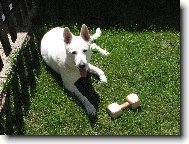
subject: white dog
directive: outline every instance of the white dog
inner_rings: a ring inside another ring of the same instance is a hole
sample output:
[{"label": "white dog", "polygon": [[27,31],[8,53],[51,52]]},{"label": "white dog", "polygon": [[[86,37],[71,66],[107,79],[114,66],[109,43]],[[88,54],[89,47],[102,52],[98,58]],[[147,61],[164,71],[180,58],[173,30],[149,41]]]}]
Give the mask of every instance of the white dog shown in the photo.
[{"label": "white dog", "polygon": [[100,28],[97,28],[96,32],[94,35],[90,36],[87,26],[84,23],[81,28],[80,35],[81,36],[77,36],[73,35],[67,27],[63,28],[58,27],[54,28],[45,34],[41,42],[41,54],[44,60],[48,66],[49,66],[59,74],[60,74],[65,88],[76,95],[81,103],[85,106],[87,113],[93,116],[97,115],[96,114],[96,110],[94,107],[88,100],[77,88],[74,84],[81,77],[86,77],[88,71],[99,76],[101,84],[102,83],[106,83],[107,79],[104,73],[101,69],[96,67],[91,64],[90,63],[91,53],[91,49],[95,49],[104,55],[108,55],[110,53],[105,50],[102,49],[94,43],[92,43],[92,41],[98,38],[101,34]]}]

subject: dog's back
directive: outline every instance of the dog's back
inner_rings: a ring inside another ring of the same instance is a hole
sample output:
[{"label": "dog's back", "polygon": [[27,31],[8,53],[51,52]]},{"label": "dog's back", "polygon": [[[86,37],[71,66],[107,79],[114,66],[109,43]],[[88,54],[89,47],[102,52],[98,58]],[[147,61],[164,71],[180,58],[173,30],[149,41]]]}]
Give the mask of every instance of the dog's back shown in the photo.
[{"label": "dog's back", "polygon": [[41,54],[43,58],[47,65],[48,65],[52,68],[58,73],[59,73],[59,69],[60,65],[64,64],[66,56],[66,52],[64,43],[63,38],[63,34],[64,28],[57,27],[52,29],[43,36],[41,43]]}]

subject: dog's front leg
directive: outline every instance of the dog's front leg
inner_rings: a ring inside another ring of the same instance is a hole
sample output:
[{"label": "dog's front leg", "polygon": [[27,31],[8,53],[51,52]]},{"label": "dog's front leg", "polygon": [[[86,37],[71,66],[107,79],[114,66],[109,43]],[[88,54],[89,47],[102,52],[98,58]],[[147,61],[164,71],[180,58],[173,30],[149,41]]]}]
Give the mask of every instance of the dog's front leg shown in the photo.
[{"label": "dog's front leg", "polygon": [[87,98],[84,96],[83,95],[77,88],[74,84],[67,84],[65,85],[64,83],[64,85],[66,88],[68,90],[76,95],[78,99],[85,107],[88,114],[92,116],[96,116],[96,110],[93,105],[89,102]]},{"label": "dog's front leg", "polygon": [[107,83],[107,79],[104,73],[101,69],[97,67],[92,65],[90,63],[88,64],[89,70],[90,72],[99,76],[100,79],[100,83]]}]

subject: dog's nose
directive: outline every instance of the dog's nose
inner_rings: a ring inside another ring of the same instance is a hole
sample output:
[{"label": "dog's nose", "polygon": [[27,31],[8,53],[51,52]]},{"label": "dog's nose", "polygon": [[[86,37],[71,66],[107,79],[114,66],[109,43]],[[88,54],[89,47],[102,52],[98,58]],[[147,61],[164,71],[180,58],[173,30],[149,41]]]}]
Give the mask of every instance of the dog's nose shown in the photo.
[{"label": "dog's nose", "polygon": [[81,64],[79,64],[79,68],[85,68],[86,65],[83,63]]}]

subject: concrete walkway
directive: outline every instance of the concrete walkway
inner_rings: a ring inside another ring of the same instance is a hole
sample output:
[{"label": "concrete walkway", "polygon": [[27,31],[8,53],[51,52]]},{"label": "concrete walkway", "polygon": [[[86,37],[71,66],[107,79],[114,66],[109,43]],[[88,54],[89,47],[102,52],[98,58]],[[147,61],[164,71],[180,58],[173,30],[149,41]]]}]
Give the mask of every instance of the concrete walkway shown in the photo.
[{"label": "concrete walkway", "polygon": [[28,33],[29,29],[29,27],[25,28],[19,29],[18,28],[17,39],[14,44],[11,40],[11,39],[10,35],[8,35],[12,50],[8,57],[5,55],[1,42],[0,43],[0,55],[3,61],[4,66],[3,67],[2,71],[0,73],[0,113],[2,109],[5,101],[6,94],[3,93],[3,91],[4,85],[11,71],[12,63],[13,58],[15,55],[19,50],[21,48],[26,44],[27,44],[27,43],[29,39]]}]

